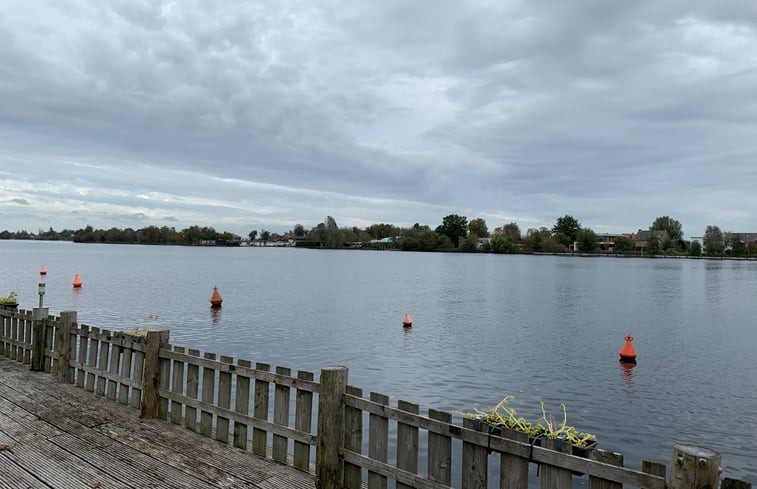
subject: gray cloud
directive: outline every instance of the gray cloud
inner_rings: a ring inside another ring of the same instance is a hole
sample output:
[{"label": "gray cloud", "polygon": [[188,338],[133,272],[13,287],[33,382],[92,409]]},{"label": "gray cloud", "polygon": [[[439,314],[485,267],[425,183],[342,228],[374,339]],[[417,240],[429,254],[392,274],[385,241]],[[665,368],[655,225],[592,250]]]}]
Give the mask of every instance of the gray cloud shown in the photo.
[{"label": "gray cloud", "polygon": [[611,232],[647,227],[656,216],[666,214],[682,220],[686,234],[700,234],[708,223],[742,231],[757,230],[757,225],[744,210],[753,206],[756,106],[750,102],[757,77],[757,7],[743,4],[638,1],[619,4],[592,0],[515,2],[279,2],[97,2],[74,0],[64,3],[16,6],[0,13],[0,188],[10,203],[26,201],[31,209],[3,207],[4,222],[16,228],[166,225],[211,225],[247,235],[249,225],[286,230],[298,221],[311,226],[330,214],[341,224],[437,222],[449,212],[488,217],[491,227],[517,219],[523,228],[552,224],[556,217],[570,212],[586,225]]}]

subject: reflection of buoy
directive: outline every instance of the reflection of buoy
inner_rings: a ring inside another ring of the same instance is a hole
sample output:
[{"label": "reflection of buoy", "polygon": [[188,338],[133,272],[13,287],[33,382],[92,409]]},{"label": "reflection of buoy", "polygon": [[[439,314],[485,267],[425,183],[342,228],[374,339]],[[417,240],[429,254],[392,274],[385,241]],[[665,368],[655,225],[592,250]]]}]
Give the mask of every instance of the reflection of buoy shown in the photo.
[{"label": "reflection of buoy", "polygon": [[625,343],[619,352],[621,362],[635,363],[637,354],[632,344],[633,337],[628,334],[625,338]]},{"label": "reflection of buoy", "polygon": [[74,288],[80,288],[82,285],[82,281],[77,273],[76,273],[73,281],[72,284]]},{"label": "reflection of buoy", "polygon": [[412,320],[408,313],[405,313],[402,323],[403,325],[403,327],[407,328],[412,327]]},{"label": "reflection of buoy", "polygon": [[217,287],[214,287],[214,290],[210,300],[211,306],[212,307],[220,307],[222,304],[223,299],[218,291]]},{"label": "reflection of buoy", "polygon": [[43,265],[42,265],[39,273],[41,274],[39,275],[46,275],[47,273],[46,267]]}]

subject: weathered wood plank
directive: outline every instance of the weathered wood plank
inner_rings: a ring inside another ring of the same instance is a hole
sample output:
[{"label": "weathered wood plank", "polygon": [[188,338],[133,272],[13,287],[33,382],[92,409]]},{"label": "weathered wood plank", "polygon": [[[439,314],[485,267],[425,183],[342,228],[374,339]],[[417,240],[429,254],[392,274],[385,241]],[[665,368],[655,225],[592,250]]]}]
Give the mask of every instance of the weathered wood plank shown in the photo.
[{"label": "weathered wood plank", "polygon": [[[623,466],[624,462],[624,458],[622,454],[607,451],[599,449],[591,450],[590,459],[617,466]],[[604,479],[594,476],[589,476],[589,489],[622,489],[622,484]]]},{"label": "weathered wood plank", "polygon": [[[542,464],[541,469],[541,489],[570,489],[572,481],[572,472],[549,464]],[[564,453],[571,453],[571,444],[566,441],[544,437],[541,442],[544,449]]]},{"label": "weathered wood plank", "polygon": [[[255,418],[267,420],[269,408],[269,382],[259,378],[255,378],[253,414]],[[266,457],[267,439],[267,432],[253,425],[252,449],[255,454],[262,457]],[[262,371],[266,371],[270,370],[270,365],[263,363],[256,363],[256,369]]]},{"label": "weathered wood plank", "polygon": [[670,489],[706,489],[717,488],[721,463],[721,455],[708,449],[680,444],[674,444],[672,458],[670,478]]},{"label": "weathered wood plank", "polygon": [[[344,448],[358,454],[362,454],[363,426],[362,410],[350,407],[345,407],[345,437]],[[344,487],[348,489],[360,489],[362,485],[362,470],[360,466],[345,461],[344,468]],[[351,386],[347,386],[346,391],[348,394],[359,397],[363,395],[362,389]]]},{"label": "weathered wood plank", "polygon": [[[132,359],[135,351],[129,345],[134,343],[131,341],[124,341],[121,352],[122,361],[120,373],[121,376],[127,379],[133,379],[132,372]],[[129,403],[130,385],[122,380],[119,389],[119,403],[126,405]]]},{"label": "weathered wood plank", "polygon": [[[186,396],[192,399],[197,399],[199,388],[199,366],[188,362],[187,367],[187,373]],[[192,406],[186,405],[185,412],[185,427],[193,431],[197,431],[197,409]],[[189,349],[188,352],[190,356],[197,357],[200,355],[200,351],[193,349]]]},{"label": "weathered wood plank", "polygon": [[119,383],[115,380],[111,380],[118,376],[121,362],[121,358],[122,352],[121,347],[116,337],[114,337],[111,345],[111,349],[108,369],[108,373],[113,377],[107,380],[106,397],[111,400],[116,400],[117,391]]},{"label": "weathered wood plank", "polygon": [[[184,361],[173,360],[173,376],[171,386],[171,392],[172,392],[182,395],[184,388]],[[180,401],[171,400],[171,422],[175,424],[182,424],[182,420],[183,414],[182,409],[183,405]],[[184,353],[184,347],[180,347],[176,346],[174,350],[181,353]]]},{"label": "weathered wood plank", "polygon": [[[201,395],[203,403],[213,405],[215,398],[215,369],[207,367],[203,367],[202,384],[202,391]],[[213,425],[213,412],[208,410],[201,410],[200,417],[200,427],[199,432],[205,436],[212,437]],[[215,360],[216,354],[214,353],[204,352],[204,358]]]},{"label": "weathered wood plank", "polygon": [[[247,415],[249,411],[250,387],[250,378],[245,375],[237,374],[236,381],[235,412],[240,414]],[[247,450],[248,440],[248,425],[245,423],[234,421],[234,427],[233,442],[234,446],[243,450]],[[251,363],[249,360],[239,359],[238,364],[242,367],[250,367]]]},{"label": "weathered wood plank", "polygon": [[[99,341],[90,337],[88,348],[87,366],[92,367],[97,367],[97,359],[99,348]],[[96,376],[92,373],[86,373],[86,390],[90,392],[94,392]],[[100,331],[98,327],[92,327],[91,332],[97,335]]]},{"label": "weathered wood plank", "polygon": [[141,410],[142,396],[142,388],[144,376],[144,364],[146,345],[143,344],[145,338],[139,338],[137,341],[145,351],[134,348],[133,367],[133,373],[132,377],[137,387],[132,387],[130,397],[129,406],[133,408]]},{"label": "weathered wood plank", "polygon": [[318,435],[316,457],[316,488],[321,489],[341,489],[344,478],[344,461],[340,448],[344,442],[344,405],[343,400],[348,380],[348,369],[343,366],[330,366],[320,369],[320,384],[317,429]]},{"label": "weathered wood plank", "polygon": [[[295,429],[302,432],[310,433],[312,428],[313,393],[305,390],[297,389],[296,394],[295,417]],[[294,443],[294,467],[304,471],[308,471],[310,466],[310,444],[295,440]],[[306,371],[299,371],[297,377],[299,380],[312,381],[314,378],[314,373]]]},{"label": "weathered wood plank", "polygon": [[[428,436],[428,470],[429,480],[447,485],[451,485],[451,468],[452,462],[451,437],[431,432]],[[428,417],[445,423],[452,423],[452,415],[449,413],[432,409],[429,409]]]},{"label": "weathered wood plank", "polygon": [[[224,409],[230,409],[231,403],[232,374],[227,371],[221,371],[219,374],[218,401],[218,406]],[[217,420],[216,439],[224,443],[228,443],[230,426],[229,418],[224,416],[218,415]],[[220,356],[221,363],[233,365],[233,358],[228,356]]]},{"label": "weathered wood plank", "polygon": [[[521,457],[514,455],[504,453],[500,455],[500,489],[527,489],[528,485],[528,478],[529,462],[528,458]],[[501,437],[524,443],[528,443],[529,437],[527,433],[508,429],[503,429]]]},{"label": "weathered wood plank", "polygon": [[[159,356],[158,366],[159,368],[159,389],[170,390],[171,370],[171,360]],[[158,410],[157,415],[159,419],[167,420],[169,413],[169,399],[159,394],[158,397]],[[169,344],[167,345],[161,345],[161,349],[170,349],[173,347]]]},{"label": "weathered wood plank", "polygon": [[144,359],[144,366],[142,384],[142,398],[140,416],[145,419],[150,419],[158,416],[159,406],[160,368],[160,356],[161,346],[168,343],[170,331],[164,330],[162,331],[148,331],[146,337],[146,349]]},{"label": "weathered wood plank", "polygon": [[[370,459],[386,464],[388,459],[388,419],[379,412],[372,412],[369,416],[369,451],[368,455]],[[383,474],[373,470],[369,466],[368,475],[368,489],[386,489],[387,485],[387,477]],[[371,391],[370,396],[370,401],[376,405],[382,407],[388,407],[389,401],[389,396]]]},{"label": "weathered wood plank", "polygon": [[[276,384],[274,388],[274,408],[273,419],[274,423],[280,426],[288,426],[289,417],[290,395],[290,390],[289,386]],[[288,451],[288,438],[273,433],[272,458],[280,463],[286,463]],[[291,377],[291,370],[288,368],[276,366],[276,373],[287,377]]]},{"label": "weathered wood plank", "polygon": [[[488,457],[487,448],[482,446],[463,441],[462,454],[462,489],[486,488],[488,481]],[[485,427],[480,426],[480,422],[476,425],[477,421],[466,417],[463,421],[463,427],[470,429],[474,429],[477,431],[486,431]]]},{"label": "weathered wood plank", "polygon": [[[97,368],[103,371],[107,370],[108,366],[108,358],[110,347],[109,341],[101,341]],[[98,395],[104,396],[105,392],[106,379],[102,376],[98,376],[96,382],[95,393]],[[103,335],[110,336],[110,330],[102,330]]]}]

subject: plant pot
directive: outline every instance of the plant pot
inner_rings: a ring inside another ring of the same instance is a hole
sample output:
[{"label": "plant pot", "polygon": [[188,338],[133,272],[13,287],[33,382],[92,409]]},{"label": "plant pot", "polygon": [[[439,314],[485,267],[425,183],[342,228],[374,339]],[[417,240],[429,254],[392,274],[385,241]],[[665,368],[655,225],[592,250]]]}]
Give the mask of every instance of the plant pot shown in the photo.
[{"label": "plant pot", "polygon": [[0,303],[0,309],[7,310],[17,310],[18,306],[18,303]]},{"label": "plant pot", "polygon": [[580,447],[573,445],[572,448],[572,455],[584,458],[589,458],[591,452],[597,447],[597,443],[598,442],[594,441],[582,447]]}]

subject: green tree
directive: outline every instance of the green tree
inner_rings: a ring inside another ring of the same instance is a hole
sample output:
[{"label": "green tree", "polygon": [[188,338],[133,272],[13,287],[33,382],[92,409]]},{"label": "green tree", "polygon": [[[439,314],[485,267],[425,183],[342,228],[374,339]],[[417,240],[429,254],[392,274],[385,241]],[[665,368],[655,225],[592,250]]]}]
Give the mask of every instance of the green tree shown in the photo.
[{"label": "green tree", "polygon": [[562,233],[567,236],[570,240],[570,242],[575,242],[578,232],[581,228],[580,223],[574,218],[570,215],[565,215],[565,216],[558,218],[555,224],[552,229],[552,233]]},{"label": "green tree", "polygon": [[468,225],[468,229],[469,233],[474,234],[480,238],[486,238],[490,236],[485,220],[482,218],[477,218],[470,221]]},{"label": "green tree", "polygon": [[263,229],[261,229],[261,239],[265,242],[266,242],[270,239],[270,235],[271,235],[270,231]]},{"label": "green tree", "polygon": [[730,232],[726,234],[726,243],[728,247],[730,247],[729,255],[735,257],[742,257],[746,256],[747,252],[746,244],[737,233]]},{"label": "green tree", "polygon": [[294,236],[297,237],[304,237],[305,235],[305,231],[303,225],[298,223],[299,224],[295,224],[293,231]]},{"label": "green tree", "polygon": [[493,238],[491,242],[491,250],[495,253],[516,253],[518,250],[510,238],[500,235]]},{"label": "green tree", "polygon": [[669,237],[672,242],[677,243],[682,240],[683,236],[682,226],[679,221],[668,216],[660,216],[653,222],[649,229],[652,230],[667,231]]},{"label": "green tree", "polygon": [[494,235],[503,237],[508,238],[513,242],[518,242],[522,240],[520,228],[515,222],[512,222],[496,228],[495,229]]},{"label": "green tree", "polygon": [[595,232],[589,228],[585,228],[578,231],[576,239],[577,243],[578,251],[584,253],[593,253],[597,250],[598,246],[598,238]]},{"label": "green tree", "polygon": [[620,236],[615,239],[614,244],[614,252],[623,254],[634,250],[634,242],[629,238],[625,236]]},{"label": "green tree", "polygon": [[656,233],[651,233],[647,241],[646,252],[650,255],[656,255],[660,254],[661,250],[661,242],[660,238]]},{"label": "green tree", "polygon": [[688,253],[689,256],[693,256],[696,257],[701,256],[702,252],[702,248],[701,244],[697,241],[692,241],[689,248]]},{"label": "green tree", "polygon": [[724,235],[718,226],[707,225],[703,241],[706,254],[709,256],[722,256],[725,248]]},{"label": "green tree", "polygon": [[253,241],[256,239],[258,232],[257,230],[251,230],[248,235],[250,240]]},{"label": "green tree", "polygon": [[388,237],[397,236],[399,233],[399,231],[394,225],[382,223],[377,223],[370,226],[366,228],[366,232],[370,235],[372,239],[382,239]]},{"label": "green tree", "polygon": [[447,236],[453,244],[454,248],[458,248],[460,241],[460,237],[465,238],[467,235],[467,217],[452,214],[444,217],[441,225],[436,228],[436,233]]}]

